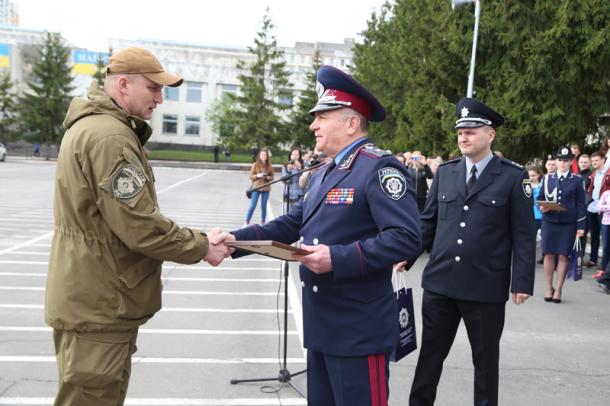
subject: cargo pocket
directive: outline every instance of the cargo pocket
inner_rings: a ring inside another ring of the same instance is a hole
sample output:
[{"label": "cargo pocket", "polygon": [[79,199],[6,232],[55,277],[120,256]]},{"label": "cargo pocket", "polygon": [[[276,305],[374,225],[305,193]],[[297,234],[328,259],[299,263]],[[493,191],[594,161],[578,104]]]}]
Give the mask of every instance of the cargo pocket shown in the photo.
[{"label": "cargo pocket", "polygon": [[122,378],[123,369],[130,354],[131,340],[133,336],[132,332],[124,333],[75,333],[69,345],[66,349],[66,362],[63,381],[67,383],[90,388],[102,388],[120,382]]}]

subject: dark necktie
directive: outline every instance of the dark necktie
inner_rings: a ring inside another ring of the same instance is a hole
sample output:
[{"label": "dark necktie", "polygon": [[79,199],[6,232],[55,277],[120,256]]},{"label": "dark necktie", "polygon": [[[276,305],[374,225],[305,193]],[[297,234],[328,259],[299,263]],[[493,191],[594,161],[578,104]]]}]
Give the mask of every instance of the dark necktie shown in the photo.
[{"label": "dark necktie", "polygon": [[561,175],[559,179],[561,181],[563,181],[565,179],[563,175]]},{"label": "dark necktie", "polygon": [[477,169],[476,165],[473,165],[470,172],[470,176],[467,182],[467,191],[469,194],[472,190],[474,186],[477,179]]},{"label": "dark necktie", "polygon": [[336,163],[334,159],[332,159],[329,163],[329,164],[325,172],[322,182],[324,182],[327,177],[332,171],[336,166]]}]

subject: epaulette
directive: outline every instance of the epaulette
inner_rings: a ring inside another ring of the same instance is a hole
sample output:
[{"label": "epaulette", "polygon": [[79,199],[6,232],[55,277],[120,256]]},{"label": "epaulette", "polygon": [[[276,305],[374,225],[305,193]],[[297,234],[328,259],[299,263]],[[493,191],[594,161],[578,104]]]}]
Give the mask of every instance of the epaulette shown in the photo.
[{"label": "epaulette", "polygon": [[521,165],[515,162],[505,158],[500,158],[502,162],[509,165],[519,169],[522,170],[525,168]]},{"label": "epaulette", "polygon": [[461,159],[461,157],[459,157],[452,159],[441,163],[440,165],[439,163],[439,167],[442,166],[452,163],[455,163],[460,161]]},{"label": "epaulette", "polygon": [[366,144],[358,151],[374,158],[378,158],[389,155],[393,154],[385,150],[376,147],[372,144]]}]

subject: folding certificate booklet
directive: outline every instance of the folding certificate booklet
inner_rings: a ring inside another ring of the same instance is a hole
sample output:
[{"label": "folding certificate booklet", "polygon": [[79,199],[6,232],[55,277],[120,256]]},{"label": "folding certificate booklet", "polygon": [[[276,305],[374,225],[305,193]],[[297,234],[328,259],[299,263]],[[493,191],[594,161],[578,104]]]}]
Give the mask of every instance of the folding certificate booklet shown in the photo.
[{"label": "folding certificate booklet", "polygon": [[239,249],[254,253],[256,253],[270,257],[280,259],[287,261],[295,261],[291,254],[307,255],[313,253],[310,251],[294,247],[290,245],[271,240],[254,241],[244,241],[225,242],[226,245]]},{"label": "folding certificate booklet", "polygon": [[550,210],[555,211],[566,211],[567,209],[563,206],[555,201],[537,201],[538,204],[542,207],[548,207]]}]

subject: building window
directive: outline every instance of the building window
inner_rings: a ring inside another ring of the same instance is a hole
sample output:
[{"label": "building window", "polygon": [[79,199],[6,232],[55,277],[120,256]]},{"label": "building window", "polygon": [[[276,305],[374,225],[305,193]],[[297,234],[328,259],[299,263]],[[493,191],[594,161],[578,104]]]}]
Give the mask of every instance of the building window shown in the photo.
[{"label": "building window", "polygon": [[225,94],[230,94],[237,95],[238,90],[238,86],[237,85],[221,84],[220,87],[221,92],[221,96]]},{"label": "building window", "polygon": [[287,91],[283,91],[285,92],[281,92],[278,98],[279,105],[280,104],[285,106],[289,106],[292,105],[293,101],[293,94]]},{"label": "building window", "polygon": [[179,101],[179,88],[177,87],[173,87],[165,86],[164,89],[164,99],[166,100],[175,101]]},{"label": "building window", "polygon": [[192,102],[201,103],[202,99],[202,83],[198,82],[187,82],[187,102]]},{"label": "building window", "polygon": [[196,116],[186,116],[185,119],[185,135],[190,135],[199,136],[200,132],[200,117]]},{"label": "building window", "polygon": [[170,134],[177,134],[178,115],[165,115],[164,113],[163,118],[163,133]]}]

